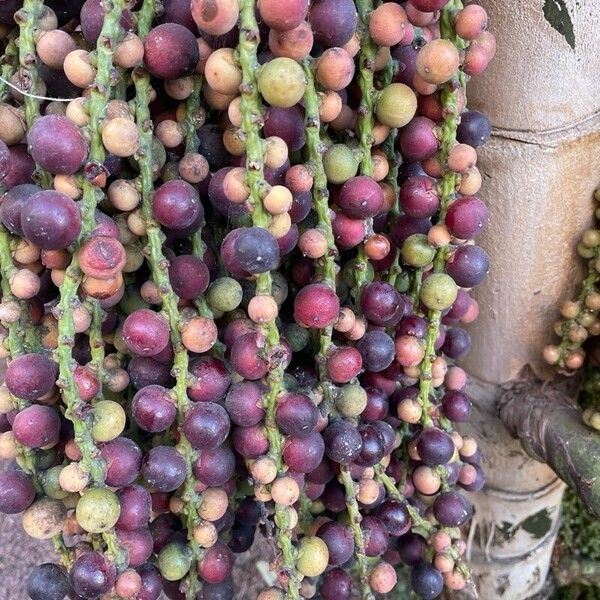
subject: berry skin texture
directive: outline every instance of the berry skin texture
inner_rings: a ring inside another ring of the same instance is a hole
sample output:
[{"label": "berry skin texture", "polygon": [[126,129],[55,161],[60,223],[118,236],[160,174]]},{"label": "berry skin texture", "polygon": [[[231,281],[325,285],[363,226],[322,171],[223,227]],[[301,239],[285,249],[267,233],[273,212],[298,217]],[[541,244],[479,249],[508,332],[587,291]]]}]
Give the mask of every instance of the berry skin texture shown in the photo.
[{"label": "berry skin texture", "polygon": [[340,305],[338,297],[333,290],[324,284],[312,284],[303,288],[297,295],[294,302],[294,316],[299,325],[310,328],[317,328],[321,329],[331,325],[338,319]]}]

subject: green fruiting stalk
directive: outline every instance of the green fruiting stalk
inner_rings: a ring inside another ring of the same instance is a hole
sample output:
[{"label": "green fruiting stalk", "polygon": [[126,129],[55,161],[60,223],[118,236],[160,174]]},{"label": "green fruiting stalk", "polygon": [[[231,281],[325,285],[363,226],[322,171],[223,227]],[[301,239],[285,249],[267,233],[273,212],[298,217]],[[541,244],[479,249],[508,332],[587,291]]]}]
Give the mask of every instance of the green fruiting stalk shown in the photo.
[{"label": "green fruiting stalk", "polygon": [[[101,457],[92,435],[93,412],[80,398],[73,376],[73,370],[77,366],[72,354],[75,337],[73,310],[79,306],[78,290],[82,281],[82,274],[75,251],[60,288],[60,300],[56,308],[58,323],[58,347],[56,353],[59,364],[59,384],[66,405],[65,416],[73,422],[75,440],[82,454],[81,468],[90,474],[92,484],[97,487],[105,487],[105,462]],[[99,131],[100,123],[111,94],[112,80],[112,46],[120,34],[120,17],[125,5],[122,0],[113,3],[105,2],[105,18],[97,46],[97,74],[87,107],[90,118],[91,145],[88,159],[90,163],[101,164],[105,155]],[[94,229],[96,205],[103,195],[85,179],[83,185],[83,199],[81,204],[82,222],[79,244],[86,240]],[[102,535],[108,554],[119,569],[126,564],[126,552],[119,548],[114,530]],[[99,326],[100,315],[96,314],[91,330],[92,358],[95,364],[102,363],[104,353]]]},{"label": "green fruiting stalk", "polygon": [[7,93],[7,86],[6,81],[10,80],[16,69],[16,66],[18,62],[18,50],[15,42],[18,36],[17,33],[17,29],[13,29],[9,34],[7,44],[4,53],[0,59],[0,63],[2,64],[1,75],[4,81],[0,81],[0,101],[4,100]]},{"label": "green fruiting stalk", "polygon": [[[88,130],[90,137],[90,146],[89,163],[94,164],[100,173],[106,155],[101,136],[101,126],[107,104],[117,83],[116,71],[113,62],[113,51],[121,34],[120,19],[125,7],[125,0],[105,0],[103,4],[105,16],[101,33],[97,42],[95,57],[96,76],[94,84],[91,89],[90,98],[87,107],[89,118]],[[89,334],[89,340],[92,358],[92,365],[100,381],[103,380],[104,343],[101,331],[103,312],[98,301],[94,299],[91,303],[92,322]],[[104,198],[100,189],[84,176],[80,183],[82,188],[84,205],[95,206]],[[103,394],[101,390],[99,397]]]},{"label": "green fruiting stalk", "polygon": [[198,144],[197,130],[202,124],[205,117],[201,103],[201,93],[203,82],[202,75],[196,74],[193,77],[193,90],[190,96],[187,98],[185,119],[182,124],[185,130],[185,143],[186,153],[196,152]]},{"label": "green fruiting stalk", "polygon": [[[197,151],[198,144],[197,129],[204,123],[205,115],[201,102],[201,95],[203,80],[202,75],[196,74],[192,76],[194,84],[192,93],[188,98],[186,104],[186,115],[182,125],[185,131],[185,143],[186,153],[193,153]],[[201,235],[201,228],[192,235],[192,244],[193,254],[202,259],[205,250]],[[203,295],[193,301],[200,315],[212,319],[213,315]],[[220,349],[221,344],[218,340],[215,345]]]},{"label": "green fruiting stalk", "polygon": [[[425,356],[419,367],[419,401],[423,409],[422,423],[425,428],[433,424],[429,413],[432,372],[432,364],[436,357],[435,343],[439,333],[441,321],[441,312],[436,310],[430,310],[428,317],[428,328],[425,344]],[[445,116],[440,129],[440,150],[438,156],[441,165],[446,165],[449,153],[456,141],[458,121],[458,93],[462,86],[460,81],[450,80],[441,91],[441,99]],[[443,224],[448,207],[455,197],[458,178],[456,173],[447,169],[439,184],[440,209],[438,222]],[[454,29],[454,13],[462,8],[462,0],[451,0],[443,10],[440,18],[441,38],[448,39],[460,46],[460,40],[457,36]],[[437,250],[433,264],[433,273],[439,273],[444,272],[445,264],[450,252],[449,246],[443,246]]]},{"label": "green fruiting stalk", "polygon": [[[419,367],[419,398],[422,408],[421,424],[425,427],[431,427],[433,423],[430,413],[430,399],[432,375],[432,366],[436,356],[435,343],[439,335],[442,313],[436,310],[430,310],[428,314],[428,326],[425,344],[425,356]],[[437,157],[443,166],[447,165],[448,156],[456,141],[458,122],[458,93],[467,83],[461,73],[457,78],[444,85],[441,91],[441,100],[445,116],[440,129],[440,150]],[[440,207],[438,223],[443,223],[450,203],[454,200],[459,179],[458,175],[446,167],[445,172],[439,184]],[[463,43],[454,30],[454,14],[463,7],[461,0],[451,0],[441,13],[440,22],[441,39],[450,39],[458,48],[463,48]],[[446,262],[450,254],[450,246],[443,246],[437,250],[433,263],[433,273],[444,273]],[[456,563],[456,569],[468,580],[470,575],[459,554],[453,548],[452,553]],[[442,480],[442,490],[447,487],[447,472],[443,467],[438,473]],[[444,425],[441,418],[439,423]]]},{"label": "green fruiting stalk", "polygon": [[[360,174],[371,177],[373,173],[373,163],[371,153],[373,142],[374,110],[374,99],[376,92],[374,85],[374,65],[376,53],[376,47],[369,33],[369,18],[374,6],[372,0],[355,0],[359,16],[359,25],[361,36],[361,47],[359,55],[359,85],[361,92],[361,103],[358,110],[358,120],[357,124],[361,154]],[[360,525],[361,518],[356,495],[355,485],[348,466],[343,465],[340,469],[340,480],[344,487],[346,495],[346,504],[355,543],[355,554],[357,562],[357,571],[361,588],[361,599],[366,600],[371,600],[374,596],[370,587],[368,576],[368,567],[364,547],[364,541],[362,529]],[[367,281],[367,273],[368,259],[365,252],[364,244],[360,244],[355,269],[355,275],[354,296],[358,308],[362,288]],[[366,223],[366,235],[372,234],[372,219],[368,219]]]},{"label": "green fruiting stalk", "polygon": [[[75,439],[82,453],[81,467],[89,473],[95,486],[103,486],[105,466],[91,435],[91,428],[93,421],[93,411],[83,411],[84,407],[79,398],[77,388],[73,379],[73,370],[76,365],[71,354],[75,336],[72,310],[81,304],[77,295],[82,279],[82,274],[75,251],[60,290],[60,300],[57,307],[59,340],[57,352],[59,363],[59,381],[63,391],[63,398],[67,406],[65,416],[74,422]],[[90,118],[90,130],[91,140],[89,162],[99,164],[104,160],[105,154],[99,130],[101,120],[111,93],[112,50],[111,46],[120,34],[119,19],[125,4],[120,0],[106,7],[107,12],[97,46],[97,74],[87,107]],[[80,243],[84,241],[94,229],[96,206],[102,196],[99,190],[84,178],[83,183],[83,199],[81,204],[82,224]],[[96,354],[94,363],[98,364],[97,348],[101,334],[92,328],[90,341]]]},{"label": "green fruiting stalk", "polygon": [[[92,320],[89,332],[89,342],[91,354],[91,365],[100,381],[104,381],[104,370],[103,366],[105,355],[105,345],[101,330],[102,322],[104,314],[102,309],[98,300],[94,300],[91,305]],[[102,385],[100,388],[99,397],[102,397]]]},{"label": "green fruiting stalk", "polygon": [[[7,324],[8,334],[7,344],[10,355],[13,359],[28,351],[39,352],[39,344],[36,338],[26,337],[26,332],[35,329],[29,316],[29,308],[26,301],[20,301],[20,318],[17,322]],[[3,302],[16,301],[11,291],[9,283],[11,275],[15,270],[10,251],[10,237],[4,226],[0,226],[0,273]],[[37,495],[41,492],[42,488],[37,471],[35,450],[17,443],[18,454],[17,461],[22,470],[30,475]],[[63,565],[69,566],[72,561],[70,550],[66,548],[62,534],[56,534],[52,539],[56,551]],[[27,407],[30,403],[11,394],[13,405],[16,409],[21,410]],[[27,344],[33,338],[34,344]]]},{"label": "green fruiting stalk", "polygon": [[[373,133],[374,119],[374,103],[376,92],[374,85],[374,68],[377,48],[369,34],[369,20],[373,7],[373,0],[356,0],[355,4],[359,15],[359,26],[361,41],[359,57],[359,66],[358,81],[361,92],[361,103],[358,109],[357,127],[361,154],[360,171],[361,175],[373,176],[373,163],[371,152],[374,139]],[[364,244],[359,245],[355,269],[355,283],[353,291],[357,307],[359,303],[361,290],[368,278],[368,259],[365,252]],[[366,236],[371,235],[373,228],[373,218],[366,220]]]},{"label": "green fruiting stalk", "polygon": [[[404,502],[405,498],[398,488],[394,481],[387,475],[383,466],[380,464],[374,467],[376,479],[383,485],[389,497]],[[418,533],[423,533],[427,536],[434,532],[435,528],[429,521],[422,517],[419,513],[410,503],[406,503],[406,507],[410,515],[412,523],[411,531]]]},{"label": "green fruiting stalk", "polygon": [[[252,207],[252,222],[255,227],[269,228],[270,218],[261,201],[269,186],[264,178],[264,142],[259,134],[263,123],[262,104],[257,81],[258,64],[257,53],[260,38],[255,14],[256,8],[256,0],[243,0],[240,4],[240,31],[238,54],[243,77],[240,88],[242,101],[241,106],[243,119],[242,128],[246,137],[246,180],[250,193],[249,201]],[[283,437],[278,428],[275,418],[275,413],[278,397],[282,390],[284,369],[280,359],[279,364],[274,364],[267,376],[268,392],[263,398],[263,404],[266,412],[265,424],[270,446],[269,454],[276,463],[279,475],[283,473],[282,452]],[[299,596],[300,581],[296,566],[296,550],[293,543],[287,508],[275,503],[275,518],[277,543],[282,553],[283,567],[288,577],[286,595],[287,599],[298,600]],[[265,337],[265,356],[272,356],[280,344],[279,330],[275,321],[262,326],[262,331]],[[272,280],[270,271],[256,276],[256,295],[272,295]]]},{"label": "green fruiting stalk", "polygon": [[[394,190],[394,196],[397,200],[399,190],[398,177],[399,166],[401,158],[396,151],[395,146],[398,131],[397,127],[390,130],[388,136],[382,145],[390,165],[390,169],[385,180]],[[398,69],[398,64],[395,59],[390,58],[383,72],[381,80],[381,87],[384,88],[391,84]],[[396,201],[392,208],[392,216],[396,217],[400,214],[399,205]]]},{"label": "green fruiting stalk", "polygon": [[[147,246],[145,250],[151,270],[153,280],[160,294],[163,311],[169,323],[174,354],[174,365],[172,371],[176,381],[173,392],[176,399],[180,440],[176,448],[184,457],[186,465],[186,478],[184,483],[182,497],[188,533],[188,540],[192,553],[192,565],[186,577],[186,599],[194,600],[201,587],[198,578],[196,564],[202,556],[202,550],[194,538],[193,531],[200,521],[197,510],[201,502],[201,496],[196,490],[196,482],[192,470],[196,459],[196,453],[183,433],[183,426],[185,414],[191,403],[187,395],[188,371],[189,359],[187,351],[181,340],[181,320],[178,307],[178,300],[171,287],[168,274],[168,261],[162,252],[165,237],[153,216],[152,201],[153,183],[152,162],[152,149],[153,145],[152,122],[149,108],[151,87],[149,75],[139,68],[132,74],[136,92],[136,121],[138,125],[140,140],[138,160],[140,170],[142,203],[141,210],[145,225],[147,240]],[[139,20],[140,24],[148,22],[144,15],[154,14],[155,0],[144,0]]]},{"label": "green fruiting stalk", "polygon": [[[600,244],[595,243],[600,239],[600,231],[596,228],[586,231],[577,247],[578,255],[587,260],[587,275],[583,282],[576,300],[572,303],[575,314],[564,320],[560,327],[560,342],[558,346],[549,346],[543,351],[547,361],[558,366],[562,374],[571,374],[578,366],[570,366],[570,359],[580,353],[583,359],[583,352],[580,348],[588,335],[598,335],[596,330],[598,313],[597,302],[592,295],[598,293],[597,285],[600,280]],[[600,204],[600,188],[594,192],[594,200]],[[600,208],[595,209],[596,220],[600,219]],[[585,329],[583,336],[577,335],[581,329]],[[584,414],[585,422],[590,424],[586,414]]]},{"label": "green fruiting stalk", "polygon": [[[19,76],[21,80],[20,86],[24,91],[34,94],[38,91],[40,79],[38,74],[36,62],[36,50],[34,40],[34,34],[37,29],[37,22],[44,5],[42,0],[24,0],[22,9],[15,14],[15,19],[20,28],[18,50],[20,66]],[[23,100],[25,112],[25,120],[28,131],[39,115],[40,100],[30,95],[24,95]],[[36,170],[40,183],[44,189],[51,187],[53,177],[38,166]]]},{"label": "green fruiting stalk", "polygon": [[[338,254],[333,233],[326,176],[322,158],[326,147],[321,138],[321,125],[319,113],[319,98],[315,86],[314,67],[310,59],[306,59],[303,64],[307,84],[304,96],[307,165],[313,176],[313,206],[318,218],[318,228],[325,235],[327,242],[327,250],[325,256],[318,261],[316,265],[317,276],[334,290],[336,289],[336,258]],[[334,409],[333,404],[335,393],[335,387],[329,380],[327,375],[326,362],[331,345],[333,328],[329,326],[321,331],[319,349],[317,360],[324,400],[324,411],[328,414]]]},{"label": "green fruiting stalk", "polygon": [[[399,189],[398,180],[399,167],[401,158],[396,151],[395,146],[398,130],[393,127],[382,146],[388,160],[390,168],[385,180],[392,188],[394,193],[394,202],[391,211],[391,218],[394,219],[400,215],[400,208],[398,200]],[[401,271],[400,262],[400,250],[396,248],[393,262],[386,275],[386,281],[391,285],[395,285],[398,277]],[[390,58],[383,72],[381,80],[381,87],[384,88],[391,84],[398,68],[397,60]]]},{"label": "green fruiting stalk", "polygon": [[357,485],[352,478],[349,465],[340,465],[340,473],[339,478],[344,488],[345,494],[346,505],[349,518],[349,525],[353,534],[355,547],[356,569],[361,589],[360,594],[361,600],[373,600],[375,598],[370,586],[368,576],[368,565],[364,547],[364,539],[361,524],[362,518],[356,497],[357,495]]},{"label": "green fruiting stalk", "polygon": [[589,273],[583,282],[582,287],[576,301],[580,308],[576,317],[564,321],[561,328],[561,340],[558,349],[560,358],[558,364],[561,368],[565,368],[565,360],[570,352],[582,345],[572,342],[569,335],[574,326],[578,326],[578,320],[584,312],[591,312],[586,307],[586,298],[593,292],[597,292],[596,284],[600,281],[600,276],[594,265],[595,261],[600,255],[599,248],[595,248],[595,259],[589,262]]}]

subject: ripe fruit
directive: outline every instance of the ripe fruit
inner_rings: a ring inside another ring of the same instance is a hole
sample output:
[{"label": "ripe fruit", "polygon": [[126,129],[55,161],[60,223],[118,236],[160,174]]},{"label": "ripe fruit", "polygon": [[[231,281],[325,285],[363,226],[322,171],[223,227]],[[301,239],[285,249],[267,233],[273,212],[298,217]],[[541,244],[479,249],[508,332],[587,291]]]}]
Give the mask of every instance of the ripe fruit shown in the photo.
[{"label": "ripe fruit", "polygon": [[[488,221],[488,209],[475,195],[481,186],[476,149],[492,132],[486,116],[466,109],[465,77],[483,71],[496,51],[484,10],[433,0],[359,3],[348,0],[166,0],[128,8],[95,0],[63,4],[51,0],[38,11],[16,11],[15,1],[0,3],[3,37],[22,53],[20,69],[7,75],[18,88],[26,78],[39,100],[10,89],[0,103],[0,246],[5,287],[0,305],[0,356],[9,358],[5,386],[0,388],[0,457],[15,459],[19,468],[0,474],[0,512],[21,512],[24,530],[38,539],[53,538],[70,569],[47,564],[34,571],[27,584],[31,599],[118,597],[157,600],[159,596],[222,599],[235,596],[232,574],[235,555],[247,552],[263,528],[275,539],[277,584],[257,595],[264,600],[301,596],[337,600],[391,593],[396,584],[395,565],[402,561],[412,569],[413,587],[423,598],[466,586],[457,529],[471,517],[471,504],[456,490],[478,491],[485,481],[477,442],[451,429],[472,411],[464,370],[448,365],[468,352],[471,339],[462,325],[474,321],[479,309],[468,288],[481,282],[489,267],[485,250],[470,243]],[[568,338],[579,344],[593,330],[596,301],[591,297],[565,308],[565,317],[578,320]],[[587,231],[579,252],[589,259],[600,244],[597,230]],[[564,356],[567,367],[584,361],[578,346]],[[417,512],[429,520],[432,534],[417,521]]]}]

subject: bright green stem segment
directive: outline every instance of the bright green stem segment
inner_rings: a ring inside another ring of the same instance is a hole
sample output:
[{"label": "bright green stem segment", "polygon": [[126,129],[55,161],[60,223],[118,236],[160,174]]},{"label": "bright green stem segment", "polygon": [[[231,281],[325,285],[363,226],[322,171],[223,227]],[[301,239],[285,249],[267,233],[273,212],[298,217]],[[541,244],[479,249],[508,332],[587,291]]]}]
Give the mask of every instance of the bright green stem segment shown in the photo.
[{"label": "bright green stem segment", "polygon": [[[359,25],[361,36],[361,46],[359,56],[359,66],[358,81],[361,92],[361,101],[358,111],[357,127],[361,153],[360,174],[371,177],[373,173],[373,163],[371,152],[374,139],[373,135],[374,119],[374,103],[376,91],[374,85],[374,67],[377,49],[369,33],[369,20],[373,7],[373,0],[356,0],[355,4],[359,15]],[[355,270],[355,278],[354,295],[357,307],[359,306],[361,289],[368,280],[368,261],[363,243],[358,247],[358,253]],[[372,218],[366,220],[366,236],[372,235],[373,222]]]},{"label": "bright green stem segment", "polygon": [[[201,75],[195,74],[193,77],[194,84],[192,93],[188,98],[186,104],[186,116],[184,120],[183,125],[185,132],[185,141],[186,153],[193,153],[197,152],[198,143],[197,130],[201,125],[204,118],[204,110],[201,103],[201,92],[203,83],[203,79]],[[193,254],[201,259],[204,254],[204,245],[201,238],[201,229],[199,229],[192,235],[192,242]],[[212,319],[213,315],[203,295],[195,299],[194,303],[200,315]],[[215,352],[222,344],[217,340]]]},{"label": "bright green stem segment", "polygon": [[[419,400],[423,408],[422,423],[425,427],[431,426],[432,422],[430,414],[430,399],[432,372],[432,364],[436,357],[435,342],[439,334],[441,319],[441,311],[429,310],[428,329],[426,339],[425,356],[419,368],[420,372],[419,383]],[[442,165],[446,165],[449,153],[456,141],[456,137],[458,121],[458,93],[463,85],[463,78],[446,83],[441,91],[441,99],[445,116],[441,127],[439,160]],[[455,197],[458,175],[446,168],[439,185],[440,205],[439,223],[443,223],[448,207]],[[440,18],[441,38],[450,40],[458,46],[462,48],[462,42],[454,30],[454,13],[462,7],[462,2],[458,0],[451,0],[443,10]],[[433,272],[443,272],[450,252],[449,246],[443,246],[437,250],[433,265]]]},{"label": "bright green stem segment", "polygon": [[[0,63],[2,64],[1,75],[4,80],[10,80],[16,69],[16,66],[18,62],[18,50],[15,42],[17,38],[17,30],[13,29],[8,36],[8,41],[4,53],[0,59]],[[0,101],[4,101],[7,91],[7,85],[4,81],[0,81]]]},{"label": "bright green stem segment", "polygon": [[[240,17],[239,60],[243,76],[241,89],[243,122],[242,127],[246,137],[246,179],[250,192],[250,201],[252,205],[252,222],[255,227],[269,228],[270,217],[261,202],[268,185],[264,178],[264,166],[263,162],[264,142],[259,134],[263,121],[262,103],[256,79],[258,68],[257,51],[260,38],[255,14],[256,8],[256,0],[242,0]],[[275,420],[275,411],[279,394],[282,390],[283,374],[284,370],[280,360],[271,369],[267,377],[268,391],[263,400],[264,407],[266,411],[265,424],[270,446],[269,455],[275,460],[279,474],[283,473],[282,452],[282,437]],[[295,600],[299,599],[300,580],[295,566],[296,550],[293,544],[286,507],[275,504],[275,522],[277,530],[277,543],[282,553],[283,567],[288,577],[286,598]],[[276,323],[272,322],[261,327],[266,339],[264,351],[267,356],[279,355],[278,349],[280,342],[279,330]],[[256,295],[270,295],[272,291],[272,275],[268,272],[256,276]]]},{"label": "bright green stem segment", "polygon": [[[105,462],[101,457],[91,434],[93,422],[93,411],[80,400],[73,374],[76,364],[72,352],[75,336],[73,310],[81,304],[77,294],[82,280],[82,274],[75,251],[60,288],[60,300],[57,307],[58,319],[58,347],[56,352],[59,364],[59,383],[66,408],[65,414],[73,423],[76,442],[82,454],[81,465],[90,475],[93,486],[104,487]],[[106,13],[101,33],[97,43],[98,66],[96,78],[87,107],[90,117],[91,141],[89,162],[100,165],[105,158],[99,132],[100,123],[107,103],[111,97],[112,47],[120,34],[119,20],[124,7],[124,0],[116,0],[105,4]],[[84,194],[81,206],[82,226],[79,243],[85,241],[95,227],[95,212],[97,203],[102,197],[101,192],[84,180]],[[126,554],[118,545],[115,535],[112,531],[102,534],[108,553],[119,569],[126,564]],[[103,355],[103,345],[99,339],[101,335],[99,331],[94,331],[90,339],[93,343],[92,358],[101,362]],[[99,327],[97,314],[94,327]]]},{"label": "bright green stem segment", "polygon": [[[443,223],[450,203],[454,200],[459,179],[458,175],[446,168],[449,153],[456,142],[458,119],[458,93],[467,84],[461,73],[456,78],[445,84],[441,91],[441,99],[445,116],[441,126],[439,160],[445,168],[444,174],[439,184],[440,210],[438,223]],[[439,334],[442,316],[440,311],[430,310],[428,316],[428,326],[426,340],[425,356],[419,368],[419,398],[423,411],[420,423],[425,427],[433,426],[430,411],[430,400],[432,373],[432,366],[436,356],[435,343]],[[454,14],[463,7],[461,0],[451,0],[441,12],[440,21],[441,39],[450,39],[459,49],[464,46],[463,42],[456,34],[454,27]],[[444,246],[437,250],[433,264],[433,272],[438,273],[443,272],[450,253],[450,246]],[[470,576],[467,568],[463,562],[461,556],[455,553],[456,569],[468,580]],[[447,487],[447,474],[444,468],[440,473],[442,480],[442,490]]]},{"label": "bright green stem segment", "polygon": [[[149,109],[151,87],[149,76],[145,71],[137,70],[132,73],[136,92],[136,117],[140,138],[140,147],[138,153],[141,180],[142,212],[146,230],[147,242],[146,252],[153,279],[161,298],[163,311],[169,323],[174,354],[174,365],[172,371],[176,381],[174,392],[176,398],[180,439],[176,449],[185,457],[186,467],[186,478],[184,484],[182,497],[188,533],[188,540],[194,560],[187,576],[186,596],[187,600],[194,600],[200,589],[196,565],[202,554],[202,550],[194,538],[193,532],[199,521],[197,510],[202,498],[196,490],[196,484],[192,469],[197,455],[183,432],[184,417],[190,403],[187,393],[187,384],[189,356],[181,340],[181,321],[178,306],[178,299],[171,287],[168,274],[168,262],[162,252],[165,237],[153,216],[152,201],[153,186],[152,159],[153,134],[151,117]],[[145,0],[141,13],[154,12],[154,0]],[[141,15],[140,22],[147,22]]]},{"label": "bright green stem segment", "polygon": [[[29,318],[29,308],[26,301],[19,302],[21,309],[19,321],[8,325],[8,349],[11,360],[27,352],[39,352],[39,345],[34,336],[28,336],[28,332],[36,329]],[[11,272],[15,271],[10,250],[10,236],[4,227],[0,225],[0,273],[3,302],[18,301],[12,294],[9,283]],[[36,492],[41,493],[41,485],[37,471],[35,450],[19,444],[17,462],[22,469],[31,476]],[[70,552],[65,546],[62,534],[57,534],[52,538],[55,549],[63,565],[69,566],[72,560]],[[11,395],[14,407],[20,410],[28,406],[28,402]],[[34,344],[28,345],[28,339],[33,339]]]},{"label": "bright green stem segment", "polygon": [[[400,159],[396,151],[395,146],[398,130],[394,127],[390,132],[383,145],[384,151],[389,162],[389,171],[385,180],[391,187],[393,191],[394,201],[391,211],[391,216],[393,220],[400,215],[400,208],[398,200],[399,191],[398,178]],[[396,248],[395,253],[394,260],[386,275],[386,281],[391,285],[395,285],[401,271],[400,262],[400,251]],[[381,80],[382,89],[392,83],[394,76],[397,71],[398,65],[396,59],[390,58],[384,70]]]},{"label": "bright green stem segment", "polygon": [[[34,34],[37,30],[37,22],[44,5],[42,0],[24,0],[22,8],[15,15],[15,19],[19,26],[19,59],[20,65],[18,86],[25,91],[33,95],[38,93],[40,79],[36,64],[36,51],[34,39]],[[28,130],[39,116],[40,101],[30,95],[23,95],[26,125]],[[38,166],[35,171],[42,188],[51,188],[52,176]]]},{"label": "bright green stem segment", "polygon": [[355,548],[356,567],[361,589],[360,594],[361,600],[376,600],[369,583],[367,558],[365,554],[363,532],[360,524],[362,519],[356,498],[357,492],[356,485],[352,478],[348,465],[340,465],[340,470],[339,479],[344,487],[345,493],[346,503],[349,519],[349,524],[353,533]]},{"label": "bright green stem segment", "polygon": [[[336,289],[336,265],[335,260],[338,254],[333,233],[329,204],[329,194],[327,186],[327,181],[322,158],[326,147],[321,138],[321,125],[319,113],[319,99],[315,86],[315,80],[312,61],[307,58],[303,64],[307,85],[304,97],[307,165],[313,176],[313,206],[318,218],[318,228],[325,235],[327,242],[327,251],[324,257],[317,262],[317,276],[334,290]],[[324,399],[324,410],[329,414],[333,409],[333,403],[335,392],[335,387],[327,378],[326,360],[332,341],[332,326],[321,330],[317,362]]]},{"label": "bright green stem segment", "polygon": [[[73,316],[73,309],[79,306],[78,291],[82,279],[76,252],[66,271],[58,306],[58,328],[59,340],[57,352],[59,363],[59,380],[62,387],[63,398],[67,407],[64,415],[74,422],[75,438],[82,453],[82,467],[89,472],[93,483],[98,486],[104,485],[105,463],[100,457],[91,434],[91,426],[93,422],[93,411],[85,410],[84,404],[80,400],[73,376],[73,370],[76,365],[72,355],[72,349],[75,336]],[[105,154],[99,131],[100,122],[111,94],[112,51],[111,46],[120,34],[119,20],[124,6],[123,0],[118,0],[106,7],[107,12],[97,45],[98,65],[96,78],[87,107],[90,119],[91,144],[89,162],[102,164]],[[95,225],[95,209],[103,194],[85,178],[83,184],[84,193],[81,205],[82,217],[80,244],[89,236]],[[94,346],[100,343],[95,333],[94,338]],[[95,349],[95,359],[99,359],[97,349]]]},{"label": "bright green stem segment", "polygon": [[185,141],[186,153],[197,152],[198,141],[197,130],[201,124],[203,110],[201,104],[201,93],[203,82],[202,75],[196,74],[193,77],[193,89],[192,93],[188,98],[186,104],[186,115],[183,124],[185,131]]},{"label": "bright green stem segment", "polygon": [[[371,154],[371,148],[373,144],[374,110],[374,99],[376,91],[374,87],[374,65],[377,48],[369,34],[369,20],[373,7],[373,0],[356,0],[361,38],[361,47],[359,55],[359,67],[358,80],[361,93],[361,101],[358,111],[358,119],[357,126],[361,153],[360,174],[369,177],[373,176],[373,162]],[[370,600],[374,597],[369,582],[363,534],[360,524],[361,520],[354,482],[347,466],[342,466],[340,470],[340,479],[346,491],[346,504],[354,537],[357,568],[360,583],[362,600]],[[361,289],[368,282],[367,274],[368,260],[363,242],[358,249],[355,270],[355,283],[353,292],[357,309],[359,310]],[[371,235],[373,227],[373,220],[369,218],[366,222],[366,236]]]}]

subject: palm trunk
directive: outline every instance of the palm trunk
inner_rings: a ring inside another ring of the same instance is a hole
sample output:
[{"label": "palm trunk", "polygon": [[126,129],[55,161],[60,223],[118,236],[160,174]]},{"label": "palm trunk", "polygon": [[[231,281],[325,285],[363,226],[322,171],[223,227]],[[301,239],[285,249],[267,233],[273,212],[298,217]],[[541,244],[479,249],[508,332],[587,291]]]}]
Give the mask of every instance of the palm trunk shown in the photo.
[{"label": "palm trunk", "polygon": [[[469,536],[469,550],[481,598],[523,600],[536,594],[544,585],[559,524],[563,485],[555,473],[585,489],[580,476],[587,463],[569,441],[588,434],[575,409],[566,403],[540,353],[545,344],[555,342],[552,326],[561,303],[575,294],[584,269],[575,249],[581,233],[593,222],[592,195],[600,179],[600,57],[596,48],[600,4],[594,0],[564,2],[573,24],[575,48],[544,19],[544,5],[559,5],[553,0],[483,0],[498,42],[498,53],[491,67],[469,90],[469,105],[490,115],[494,128],[493,138],[480,152],[480,165],[485,181],[482,194],[491,211],[491,222],[481,241],[492,259],[488,281],[474,292],[482,308],[480,318],[472,330],[472,351],[465,365],[472,377],[471,392],[478,407],[470,428],[481,440],[488,477],[485,489],[473,498],[477,510]],[[504,421],[535,455],[532,459],[506,430],[498,413],[502,404]],[[562,393],[574,398],[575,384],[570,381]],[[515,383],[527,379],[545,382],[525,386]]]}]

